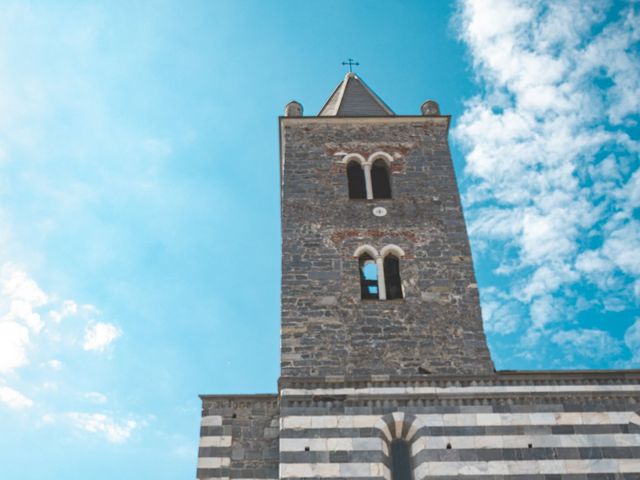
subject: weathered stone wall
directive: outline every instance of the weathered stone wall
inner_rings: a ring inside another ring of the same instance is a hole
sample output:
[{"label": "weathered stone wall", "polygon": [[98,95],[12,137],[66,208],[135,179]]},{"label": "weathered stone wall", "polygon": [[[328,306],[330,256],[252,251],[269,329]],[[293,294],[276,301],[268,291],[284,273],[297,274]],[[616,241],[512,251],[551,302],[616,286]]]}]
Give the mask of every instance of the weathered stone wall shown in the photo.
[{"label": "weathered stone wall", "polygon": [[275,479],[278,475],[278,455],[279,411],[277,395],[236,395],[230,396],[210,395],[201,397],[203,402],[197,474],[197,479],[222,478],[265,479]]},{"label": "weathered stone wall", "polygon": [[[439,373],[492,372],[493,368],[483,333],[477,289],[468,241],[447,140],[448,117],[389,117],[385,118],[281,118],[282,180],[282,236],[283,240],[281,362],[282,376],[301,376]],[[405,296],[403,300],[361,300],[357,259],[353,255],[356,247],[368,243],[378,250],[389,243],[401,247],[406,254],[401,260],[401,274]],[[391,170],[392,200],[349,200],[344,154],[357,153],[366,158],[378,150],[392,155]],[[384,217],[373,216],[372,209],[381,205],[389,211]]]},{"label": "weathered stone wall", "polygon": [[409,443],[414,480],[468,478],[488,480],[533,480],[640,479],[640,371],[624,373],[593,372],[580,374],[564,373],[542,373],[498,374],[494,376],[440,377],[427,381],[417,378],[377,380],[355,379],[343,382],[292,378],[281,380],[280,479],[322,478],[343,479],[364,478],[391,480],[390,441],[401,438]]}]

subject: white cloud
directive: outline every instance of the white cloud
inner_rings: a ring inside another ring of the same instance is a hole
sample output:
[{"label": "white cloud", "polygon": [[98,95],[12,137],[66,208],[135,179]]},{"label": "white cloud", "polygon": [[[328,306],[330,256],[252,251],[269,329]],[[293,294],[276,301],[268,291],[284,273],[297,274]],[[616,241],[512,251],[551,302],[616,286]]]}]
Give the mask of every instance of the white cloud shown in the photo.
[{"label": "white cloud", "polygon": [[32,279],[23,271],[14,265],[9,263],[2,267],[0,279],[1,283],[0,288],[3,294],[14,300],[18,300],[23,301],[33,306],[40,306],[48,302],[48,297],[39,287],[36,282]]},{"label": "white cloud", "polygon": [[34,308],[40,307],[48,302],[48,297],[39,287],[36,282],[29,277],[26,273],[12,264],[6,262],[0,271],[0,292],[2,296],[3,303],[9,305],[6,312],[0,317],[0,321],[14,321],[21,322],[28,326],[33,332],[39,333],[44,325],[39,314],[34,311]]},{"label": "white cloud", "polygon": [[640,317],[635,319],[635,321],[626,331],[624,336],[624,340],[625,344],[630,351],[632,355],[631,366],[635,366],[636,368],[640,366]]},{"label": "white cloud", "polygon": [[99,404],[103,404],[107,402],[107,397],[103,394],[99,392],[89,392],[83,395],[88,400],[94,403]]},{"label": "white cloud", "polygon": [[113,443],[120,443],[126,441],[131,435],[132,431],[136,428],[137,424],[134,420],[128,420],[119,422],[107,415],[98,413],[92,413],[72,412],[67,414],[67,418],[69,418],[75,427],[88,432],[102,434],[109,441]]},{"label": "white cloud", "polygon": [[562,347],[569,354],[576,353],[584,357],[598,360],[618,354],[621,350],[620,342],[610,336],[610,334],[602,330],[592,329],[577,329],[568,331],[560,331],[554,334],[551,338],[552,342]]},{"label": "white cloud", "polygon": [[42,415],[41,420],[42,424],[49,425],[55,423],[56,420],[54,415],[49,413],[47,414]]},{"label": "white cloud", "polygon": [[522,318],[522,310],[521,306],[518,302],[510,301],[497,289],[493,288],[489,288],[482,292],[482,299],[483,309],[482,309],[484,328],[486,332],[496,333],[502,335],[507,335],[513,333],[518,327]]},{"label": "white cloud", "polygon": [[0,373],[5,373],[10,372],[28,363],[28,350],[30,343],[28,328],[14,321],[2,321],[0,324]]},{"label": "white cloud", "polygon": [[[460,0],[457,18],[458,33],[468,47],[482,93],[466,101],[465,112],[454,127],[453,137],[466,153],[465,172],[471,183],[464,196],[472,243],[491,256],[500,256],[494,273],[514,278],[499,303],[505,306],[514,300],[530,305],[531,325],[522,341],[533,344],[542,338],[540,330],[571,316],[577,308],[561,298],[578,298],[580,289],[589,283],[597,288],[600,308],[610,311],[631,308],[640,288],[640,224],[631,213],[640,206],[639,140],[633,131],[640,105],[640,19],[633,3],[623,7],[619,18],[610,19],[607,2],[570,0],[565,2],[512,0]],[[501,305],[482,303],[489,320]]]},{"label": "white cloud", "polygon": [[60,323],[63,318],[74,315],[78,314],[78,305],[72,300],[65,300],[59,310],[50,310],[49,315],[52,320],[57,323]]},{"label": "white cloud", "polygon": [[113,324],[99,322],[91,325],[86,329],[83,346],[84,350],[91,351],[103,351],[116,339],[122,334],[121,330]]},{"label": "white cloud", "polygon": [[606,257],[623,272],[640,278],[640,221],[631,220],[615,229],[606,240],[602,249],[602,253]]},{"label": "white cloud", "polygon": [[0,401],[10,408],[15,409],[29,408],[33,405],[33,401],[21,393],[7,386],[0,386]]},{"label": "white cloud", "polygon": [[535,329],[544,329],[548,324],[562,320],[562,314],[563,304],[560,300],[549,295],[545,295],[534,299],[530,306],[530,314],[532,325]]},{"label": "white cloud", "polygon": [[[36,281],[14,264],[6,263],[0,269],[0,375],[12,373],[12,379],[20,376],[16,370],[29,364],[32,355],[43,368],[38,372],[43,374],[40,378],[32,371],[25,380],[37,386],[45,404],[49,393],[66,389],[67,385],[51,377],[51,371],[59,371],[63,365],[60,360],[49,356],[51,344],[46,342],[55,342],[55,349],[66,348],[65,355],[73,355],[78,350],[78,337],[82,337],[82,346],[84,350],[104,351],[122,332],[113,324],[90,320],[101,313],[95,306],[87,304],[79,306],[74,300],[56,301],[54,295],[49,295],[40,289]],[[117,422],[105,414],[76,413],[61,416],[70,420],[74,425],[87,431],[101,433],[111,442],[120,442],[126,440],[136,426],[136,422],[131,420]],[[15,409],[31,407],[34,402],[22,393],[3,383],[6,379],[0,377],[0,404]],[[107,396],[95,391],[82,395],[85,399],[95,404],[107,403]],[[55,413],[48,413],[35,422],[36,426],[55,422],[58,417]],[[47,335],[38,335],[46,325],[37,310],[46,307],[48,311]],[[72,322],[61,324],[62,319],[77,315],[83,319],[82,323]]]},{"label": "white cloud", "polygon": [[53,359],[49,361],[48,360],[47,364],[51,369],[56,370],[60,370],[62,367],[62,362],[56,359]]}]

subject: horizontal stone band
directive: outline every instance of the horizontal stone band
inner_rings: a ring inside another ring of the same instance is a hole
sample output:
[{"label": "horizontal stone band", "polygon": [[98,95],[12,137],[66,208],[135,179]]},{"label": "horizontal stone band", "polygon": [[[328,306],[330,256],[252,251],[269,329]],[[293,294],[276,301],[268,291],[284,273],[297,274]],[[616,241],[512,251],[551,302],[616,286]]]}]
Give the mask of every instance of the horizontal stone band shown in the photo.
[{"label": "horizontal stone band", "polygon": [[521,475],[544,474],[581,474],[640,473],[640,459],[595,459],[593,460],[549,460],[515,461],[462,462],[435,462],[423,463],[414,470],[415,480],[420,480],[431,477],[456,475],[463,476],[490,475]]},{"label": "horizontal stone band", "polygon": [[342,395],[353,396],[382,395],[459,395],[506,394],[565,393],[588,393],[592,392],[602,393],[606,392],[615,393],[640,393],[640,385],[636,384],[629,385],[528,385],[506,386],[477,386],[461,387],[457,386],[443,387],[424,386],[418,387],[381,387],[320,389],[308,389],[284,388],[281,392],[282,397],[293,396],[338,396]]},{"label": "horizontal stone band", "polygon": [[[620,412],[554,412],[532,413],[471,413],[449,414],[419,414],[415,415],[424,426],[487,426],[510,425],[581,425],[622,424],[629,423],[634,415],[634,412],[624,411]],[[375,415],[332,415],[310,416],[285,416],[280,419],[281,429],[361,428],[373,428],[381,416]]]},{"label": "horizontal stone band", "polygon": [[389,480],[391,473],[389,469],[384,463],[298,463],[292,464],[280,463],[280,478],[298,478],[321,477],[329,478],[332,477],[345,477],[349,478],[370,477],[382,477]]},{"label": "horizontal stone band", "polygon": [[[568,448],[591,447],[611,447],[640,446],[640,434],[604,434],[582,435],[511,435],[506,437],[494,435],[466,436],[453,436],[421,437],[416,439],[412,444],[412,454],[414,455],[422,450],[431,450],[446,449],[448,444],[455,449],[510,448],[527,448],[531,445],[537,448]],[[388,454],[387,443],[379,438],[280,438],[280,452],[326,451],[344,451],[377,450]]]}]

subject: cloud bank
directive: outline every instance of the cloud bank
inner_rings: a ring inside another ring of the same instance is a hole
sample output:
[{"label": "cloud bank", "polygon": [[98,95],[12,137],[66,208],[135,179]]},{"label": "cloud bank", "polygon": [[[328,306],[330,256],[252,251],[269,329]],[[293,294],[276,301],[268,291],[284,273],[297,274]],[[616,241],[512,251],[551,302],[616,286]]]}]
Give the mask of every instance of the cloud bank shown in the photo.
[{"label": "cloud bank", "polygon": [[[467,47],[481,93],[466,101],[465,111],[453,131],[453,138],[466,154],[465,174],[469,182],[463,195],[471,239],[477,256],[493,265],[495,285],[482,296],[487,332],[502,335],[518,332],[521,346],[533,347],[543,341],[590,359],[585,346],[601,345],[612,355],[619,354],[619,340],[614,339],[606,325],[566,332],[567,322],[579,322],[581,315],[636,311],[640,295],[640,183],[638,127],[640,107],[640,19],[638,4],[633,2],[619,8],[605,1],[466,0],[459,2],[456,23],[458,34]],[[637,363],[639,351],[630,353]]]},{"label": "cloud bank", "polygon": [[[99,435],[109,442],[118,443],[126,441],[138,424],[132,419],[119,421],[112,416],[101,412],[78,412],[56,413],[48,396],[58,390],[55,374],[61,371],[64,365],[59,359],[50,357],[52,350],[71,358],[88,355],[87,351],[104,352],[123,332],[113,323],[95,321],[95,317],[100,315],[100,311],[93,305],[79,305],[73,300],[57,301],[55,295],[45,293],[34,279],[18,266],[8,262],[0,267],[0,408],[18,410],[38,408],[47,412],[42,417],[42,424],[63,423],[81,430]],[[92,405],[102,405],[108,402],[107,396],[98,392],[88,392],[81,396]],[[46,368],[39,371],[39,376],[30,371],[22,378],[22,370],[34,363]],[[27,395],[8,384],[16,381],[34,393]],[[73,391],[74,385],[63,385],[66,391]],[[39,388],[35,377],[43,377]]]}]

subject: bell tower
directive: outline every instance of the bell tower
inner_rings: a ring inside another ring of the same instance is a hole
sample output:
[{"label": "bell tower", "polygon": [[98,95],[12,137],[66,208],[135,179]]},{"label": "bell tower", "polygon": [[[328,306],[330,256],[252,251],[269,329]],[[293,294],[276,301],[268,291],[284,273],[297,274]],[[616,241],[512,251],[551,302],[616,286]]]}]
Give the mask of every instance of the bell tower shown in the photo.
[{"label": "bell tower", "polygon": [[424,102],[419,116],[398,116],[356,75],[349,72],[316,116],[304,116],[301,103],[291,101],[280,119],[282,251],[281,373],[277,393],[203,395],[197,475],[199,480],[309,480],[377,480],[573,478],[640,478],[640,370],[578,371],[494,371],[482,327],[477,286],[448,143],[449,116],[441,115],[435,101]]},{"label": "bell tower", "polygon": [[317,116],[303,116],[301,104],[291,101],[280,120],[281,165],[282,269],[281,377],[368,377],[378,375],[490,374],[494,371],[483,331],[476,280],[447,138],[450,116],[440,114],[436,102],[424,102],[421,116],[397,116],[355,73],[346,74]]}]

